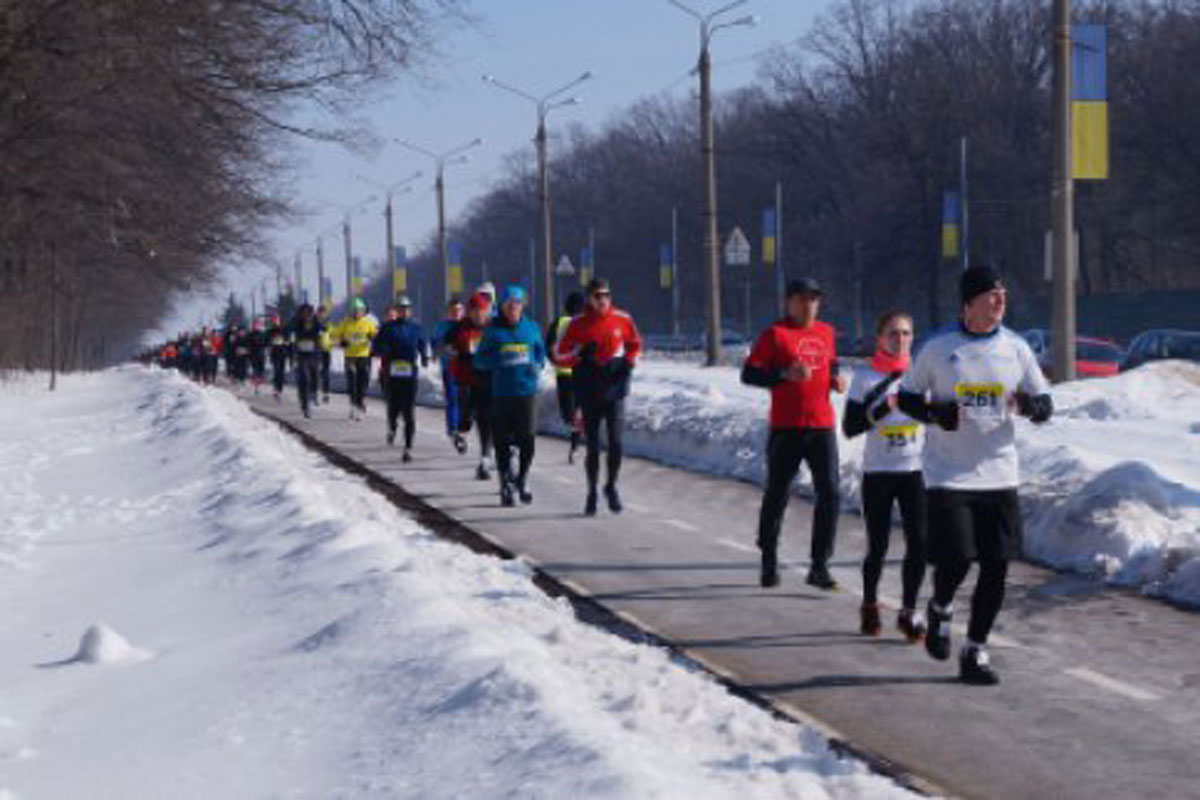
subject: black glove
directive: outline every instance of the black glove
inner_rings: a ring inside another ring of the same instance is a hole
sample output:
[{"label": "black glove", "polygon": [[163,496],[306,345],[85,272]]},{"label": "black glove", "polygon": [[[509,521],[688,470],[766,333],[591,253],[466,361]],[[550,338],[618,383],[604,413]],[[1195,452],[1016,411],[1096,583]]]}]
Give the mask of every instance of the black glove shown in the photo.
[{"label": "black glove", "polygon": [[595,361],[598,345],[594,342],[590,342],[582,347],[579,351],[578,357],[581,362],[590,363]]},{"label": "black glove", "polygon": [[868,415],[873,426],[889,414],[892,409],[888,403],[885,401],[878,404],[871,409]]},{"label": "black glove", "polygon": [[959,405],[954,401],[943,401],[939,402],[930,402],[928,407],[933,421],[941,428],[946,431],[956,431],[959,426]]},{"label": "black glove", "polygon": [[1047,394],[1031,395],[1023,391],[1019,391],[1014,394],[1017,404],[1017,409],[1019,414],[1028,418],[1036,424],[1044,423],[1049,420],[1053,412],[1053,405],[1051,397]]},{"label": "black glove", "polygon": [[620,379],[625,377],[630,373],[632,366],[628,359],[622,355],[613,359],[609,365],[609,369],[614,378]]}]

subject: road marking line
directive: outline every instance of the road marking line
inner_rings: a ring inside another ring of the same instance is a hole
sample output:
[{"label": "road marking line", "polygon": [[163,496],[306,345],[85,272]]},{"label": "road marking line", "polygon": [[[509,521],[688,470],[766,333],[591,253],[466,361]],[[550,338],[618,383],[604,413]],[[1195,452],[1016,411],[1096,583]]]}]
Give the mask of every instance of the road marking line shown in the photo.
[{"label": "road marking line", "polygon": [[573,483],[575,482],[565,476],[558,474],[551,474],[551,479],[556,482],[564,485]]},{"label": "road marking line", "polygon": [[1145,701],[1154,701],[1160,699],[1158,695],[1083,667],[1077,667],[1064,670],[1064,673],[1070,676],[1123,696],[1136,700]]},{"label": "road marking line", "polygon": [[733,549],[745,552],[754,553],[758,552],[757,548],[738,542],[728,539],[721,538],[716,539],[717,543],[722,544]]},{"label": "road marking line", "polygon": [[625,502],[625,507],[632,511],[636,513],[650,513],[650,510],[644,506],[637,504]]},{"label": "road marking line", "polygon": [[661,521],[667,524],[687,532],[698,533],[700,528],[682,520],[671,518],[666,518]]}]

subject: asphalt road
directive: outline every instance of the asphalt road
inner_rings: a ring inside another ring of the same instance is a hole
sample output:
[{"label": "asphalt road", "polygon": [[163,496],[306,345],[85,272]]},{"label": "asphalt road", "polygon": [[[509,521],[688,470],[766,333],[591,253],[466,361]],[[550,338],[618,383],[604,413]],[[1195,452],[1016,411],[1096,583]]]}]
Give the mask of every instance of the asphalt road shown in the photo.
[{"label": "asphalt road", "polygon": [[[399,449],[385,446],[382,405],[373,399],[366,421],[350,422],[344,395],[305,421],[289,391],[281,404],[266,396],[245,398],[254,408],[303,431],[541,568],[645,630],[671,642],[689,657],[794,717],[811,719],[830,732],[918,777],[918,784],[953,796],[986,798],[1200,798],[1200,615],[1032,565],[1013,564],[1008,599],[992,641],[993,662],[1003,678],[1000,687],[969,687],[956,682],[956,661],[933,662],[920,646],[907,645],[893,628],[902,542],[897,531],[881,591],[887,610],[884,636],[870,639],[857,634],[859,561],[865,543],[860,518],[842,515],[833,572],[844,588],[832,594],[804,585],[811,505],[794,497],[784,525],[782,586],[760,590],[754,535],[760,491],[750,485],[627,458],[621,483],[627,511],[584,518],[582,458],[569,467],[564,442],[541,436],[532,477],[533,505],[508,509],[499,506],[496,483],[475,480],[475,439],[467,456],[454,454],[443,432],[440,410],[419,409],[414,463],[401,465]],[[960,594],[958,620],[965,619],[970,594]],[[956,622],[955,650],[965,633]]]}]

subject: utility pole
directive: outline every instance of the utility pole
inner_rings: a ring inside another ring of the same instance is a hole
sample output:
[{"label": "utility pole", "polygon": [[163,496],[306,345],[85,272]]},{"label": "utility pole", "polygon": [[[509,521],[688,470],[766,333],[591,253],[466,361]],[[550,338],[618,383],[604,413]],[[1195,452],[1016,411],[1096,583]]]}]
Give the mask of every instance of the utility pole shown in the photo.
[{"label": "utility pole", "polygon": [[968,142],[967,137],[963,136],[960,140],[960,183],[959,187],[962,224],[962,240],[960,245],[962,269],[966,271],[970,266],[969,206],[968,193],[968,183],[967,170],[968,158],[967,154]]},{"label": "utility pole", "polygon": [[316,244],[316,255],[318,290],[317,294],[319,307],[324,307],[326,300],[331,298],[325,298],[325,280],[323,258],[322,238],[318,236]]},{"label": "utility pole", "polygon": [[543,259],[542,263],[543,293],[542,322],[547,328],[554,320],[556,307],[555,302],[554,264],[552,234],[552,216],[549,189],[546,118],[550,111],[559,107],[578,104],[582,101],[577,96],[554,102],[557,97],[592,77],[591,72],[584,72],[579,77],[540,97],[498,79],[491,75],[482,76],[483,81],[530,101],[536,104],[538,121],[535,137],[539,190],[539,200],[542,222],[542,241]]},{"label": "utility pole", "polygon": [[444,283],[444,303],[448,304],[452,293],[451,289],[449,257],[446,229],[444,193],[445,189],[444,175],[445,167],[450,164],[466,163],[469,159],[464,152],[483,143],[483,138],[478,138],[439,154],[403,139],[394,140],[399,144],[433,159],[436,168],[435,187],[438,222],[438,244]]},{"label": "utility pole", "polygon": [[438,245],[444,285],[444,303],[448,305],[452,293],[451,289],[445,219],[444,196],[444,172],[442,162],[437,163],[435,183],[437,215]]},{"label": "utility pole", "polygon": [[705,16],[677,0],[667,0],[673,5],[699,21],[701,45],[698,63],[700,82],[700,128],[702,169],[704,176],[704,205],[701,216],[703,236],[703,253],[707,290],[707,321],[706,366],[716,366],[720,357],[721,322],[720,315],[720,282],[717,223],[717,203],[713,138],[713,117],[711,87],[711,66],[710,44],[713,34],[719,29],[736,26],[756,24],[757,18],[751,15],[724,23],[712,24],[717,17],[745,4],[749,0],[735,0]]},{"label": "utility pole", "polygon": [[343,221],[344,259],[345,257],[345,281],[347,310],[349,310],[349,304],[353,298],[352,279],[352,250],[350,217],[347,213]]},{"label": "utility pole", "polygon": [[1053,0],[1053,47],[1054,69],[1052,93],[1054,155],[1051,198],[1052,221],[1053,308],[1052,355],[1054,374],[1058,381],[1072,380],[1076,377],[1074,348],[1076,336],[1075,281],[1075,255],[1072,241],[1074,228],[1070,101],[1071,93],[1072,49],[1069,0]]},{"label": "utility pole", "polygon": [[720,279],[718,247],[715,170],[715,161],[713,145],[714,131],[711,92],[711,57],[706,41],[699,58],[700,82],[701,149],[705,184],[704,195],[704,207],[702,212],[703,250],[707,288],[707,321],[706,366],[715,366],[720,359],[721,328]]},{"label": "utility pole", "polygon": [[672,317],[672,334],[675,338],[680,336],[680,290],[678,278],[678,252],[677,248],[678,232],[678,218],[677,207],[673,207],[671,219],[671,255]]},{"label": "utility pole", "polygon": [[293,298],[298,308],[303,295],[302,282],[302,258],[299,252],[297,252],[294,261],[294,275],[295,281],[294,285],[295,297]]},{"label": "utility pole", "polygon": [[778,180],[775,187],[775,251],[777,314],[782,314],[785,303],[785,274],[783,258],[783,216],[782,183]]}]

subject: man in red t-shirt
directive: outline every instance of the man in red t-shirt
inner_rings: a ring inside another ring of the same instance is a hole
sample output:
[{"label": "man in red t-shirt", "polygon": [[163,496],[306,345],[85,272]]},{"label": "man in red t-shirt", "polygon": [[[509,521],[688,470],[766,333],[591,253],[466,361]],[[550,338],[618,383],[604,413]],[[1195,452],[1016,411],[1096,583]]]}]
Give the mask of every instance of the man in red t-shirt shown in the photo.
[{"label": "man in red t-shirt", "polygon": [[741,376],[742,383],[771,389],[770,432],[767,447],[767,482],[760,511],[758,542],[762,557],[760,582],[763,587],[778,586],[777,551],[781,522],[788,502],[790,486],[802,461],[809,466],[816,495],[811,541],[811,563],[806,583],[829,591],[838,587],[827,568],[833,551],[839,507],[839,476],[835,416],[829,399],[830,391],[846,392],[846,379],[838,373],[833,327],[817,320],[823,291],[813,278],[803,278],[787,284],[786,316],[763,332],[745,362]]}]

